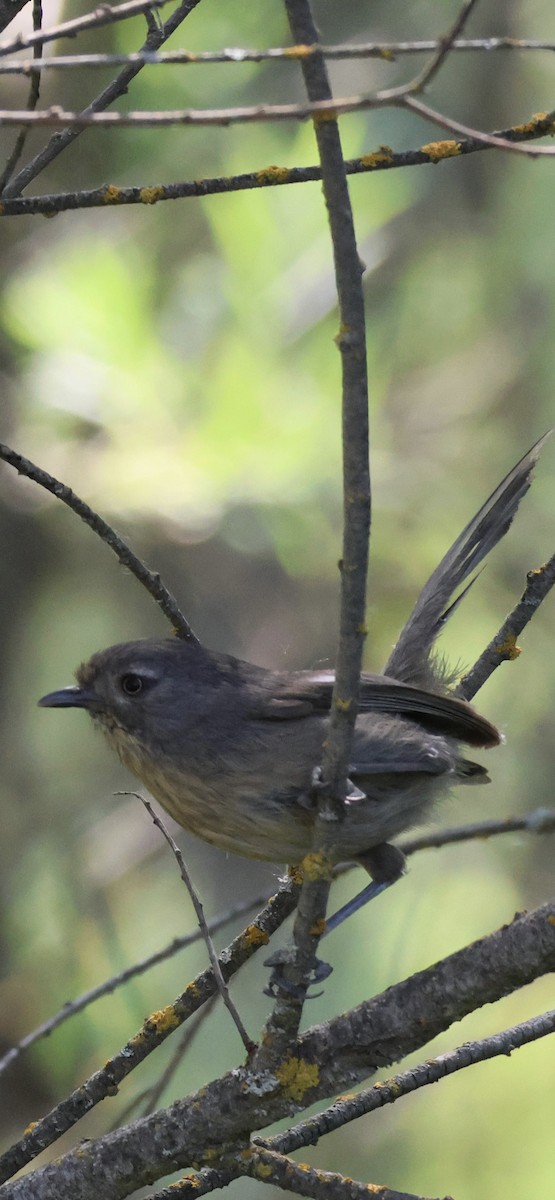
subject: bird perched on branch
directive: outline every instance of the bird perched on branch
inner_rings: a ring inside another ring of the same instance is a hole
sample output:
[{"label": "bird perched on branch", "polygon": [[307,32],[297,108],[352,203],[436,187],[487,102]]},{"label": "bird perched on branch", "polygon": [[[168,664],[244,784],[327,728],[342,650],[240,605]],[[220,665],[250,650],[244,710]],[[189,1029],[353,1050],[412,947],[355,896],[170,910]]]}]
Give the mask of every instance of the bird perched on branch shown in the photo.
[{"label": "bird perched on branch", "polygon": [[[212,844],[240,855],[276,862],[298,862],[312,849],[316,808],[314,780],[327,730],[334,678],[328,671],[271,671],[207,649],[196,642],[171,637],[118,644],[96,654],[76,671],[77,684],[46,695],[38,703],[44,707],[85,707],[123,761],[181,826]],[[486,782],[487,770],[466,757],[461,746],[492,748],[501,741],[500,732],[468,703],[451,693],[445,665],[434,653],[435,639],[471,584],[449,604],[451,598],[508,529],[531,480],[543,438],[512,469],[458,537],[424,587],[382,674],[362,674],[343,819],[337,822],[333,857],[336,862],[353,860],[364,866],[374,881],[328,922],[328,930],[403,873],[403,855],[389,840],[426,818],[437,801],[455,784]]]}]

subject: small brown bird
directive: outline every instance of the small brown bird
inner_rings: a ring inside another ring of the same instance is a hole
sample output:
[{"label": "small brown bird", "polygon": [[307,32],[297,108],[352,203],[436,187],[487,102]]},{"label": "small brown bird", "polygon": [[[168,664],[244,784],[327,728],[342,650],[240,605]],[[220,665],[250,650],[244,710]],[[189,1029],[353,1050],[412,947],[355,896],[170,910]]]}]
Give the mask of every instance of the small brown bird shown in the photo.
[{"label": "small brown bird", "polygon": [[[332,695],[333,673],[324,671],[270,671],[223,654],[213,653],[196,642],[174,638],[123,643],[97,653],[76,671],[77,685],[44,696],[38,703],[46,707],[82,707],[89,711],[123,761],[181,826],[214,845],[244,856],[276,862],[298,862],[312,848],[315,811],[314,772],[321,760]],[[388,841],[428,816],[435,803],[456,783],[488,782],[486,770],[462,755],[460,745],[492,747],[501,741],[498,729],[450,691],[446,666],[433,652],[436,637],[470,585],[448,606],[450,597],[505,534],[529,485],[543,437],[503,480],[453,544],[424,587],[382,674],[363,674],[361,681],[360,704],[354,735],[344,820],[337,822],[334,861],[358,860],[375,881],[327,923],[329,929],[403,873],[403,855]]]}]

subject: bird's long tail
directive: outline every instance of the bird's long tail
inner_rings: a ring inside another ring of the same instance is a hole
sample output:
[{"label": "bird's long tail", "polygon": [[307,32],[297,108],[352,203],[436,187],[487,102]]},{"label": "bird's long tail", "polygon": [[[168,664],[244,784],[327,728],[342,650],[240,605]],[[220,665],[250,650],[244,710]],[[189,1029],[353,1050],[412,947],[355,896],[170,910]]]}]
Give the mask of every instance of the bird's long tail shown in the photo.
[{"label": "bird's long tail", "polygon": [[455,590],[465,581],[508,530],[522,499],[530,487],[533,470],[544,442],[551,435],[547,433],[537,441],[500,483],[452,545],[425,585],[384,669],[384,674],[403,681],[431,687],[438,684],[438,672],[434,668],[431,652],[435,641],[446,621],[465,595],[473,581],[468,584],[452,603],[448,603]]}]

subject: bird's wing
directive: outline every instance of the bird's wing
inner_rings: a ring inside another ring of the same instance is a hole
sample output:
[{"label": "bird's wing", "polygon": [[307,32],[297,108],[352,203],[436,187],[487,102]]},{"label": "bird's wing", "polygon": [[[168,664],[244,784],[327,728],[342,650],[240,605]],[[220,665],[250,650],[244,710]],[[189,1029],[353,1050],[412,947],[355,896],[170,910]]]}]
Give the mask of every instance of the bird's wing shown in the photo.
[{"label": "bird's wing", "polygon": [[[359,713],[387,713],[410,718],[431,732],[448,735],[472,745],[487,746],[497,745],[501,740],[499,732],[489,721],[482,717],[465,701],[450,695],[439,695],[383,676],[364,674],[361,678]],[[294,675],[274,676],[272,689],[257,691],[251,698],[248,708],[248,717],[259,720],[288,720],[326,713],[330,710],[334,678],[331,672],[298,672]]]}]

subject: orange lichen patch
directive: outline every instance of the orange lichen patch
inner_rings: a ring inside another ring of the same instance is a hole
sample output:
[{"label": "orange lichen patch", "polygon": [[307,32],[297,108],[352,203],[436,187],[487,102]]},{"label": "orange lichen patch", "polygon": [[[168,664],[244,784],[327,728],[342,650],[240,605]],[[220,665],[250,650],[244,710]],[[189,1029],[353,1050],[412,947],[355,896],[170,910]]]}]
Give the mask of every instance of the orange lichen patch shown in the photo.
[{"label": "orange lichen patch", "polygon": [[199,1190],[201,1186],[201,1181],[196,1175],[187,1174],[177,1181],[169,1185],[167,1189],[169,1191],[175,1189],[176,1191],[181,1188],[184,1181],[192,1188]]},{"label": "orange lichen patch", "polygon": [[[555,916],[551,915],[549,915],[547,919],[549,923],[555,926]],[[32,1124],[31,1126],[28,1128],[32,1128]]]},{"label": "orange lichen patch", "polygon": [[555,132],[555,122],[552,120],[548,120],[550,114],[546,112],[539,112],[534,114],[529,121],[513,127],[513,132],[524,135],[531,134],[537,131],[538,126],[545,125],[546,127],[544,131],[547,134]]},{"label": "orange lichen patch", "polygon": [[273,1173],[273,1165],[261,1161],[254,1158],[254,1168],[256,1175],[262,1179],[268,1179]]},{"label": "orange lichen patch", "polygon": [[496,653],[506,658],[510,661],[513,661],[519,657],[521,653],[521,648],[516,643],[516,639],[515,635],[510,634],[504,641],[496,646]]},{"label": "orange lichen patch", "polygon": [[24,1131],[24,1136],[31,1134],[35,1128],[39,1123],[39,1121],[31,1121],[27,1126]]},{"label": "orange lichen patch", "polygon": [[302,1100],[308,1091],[317,1086],[319,1079],[319,1070],[317,1064],[310,1063],[303,1058],[290,1057],[279,1066],[276,1073],[283,1090],[287,1096],[296,1101]]},{"label": "orange lichen patch", "polygon": [[392,149],[382,146],[379,150],[360,157],[360,161],[361,165],[368,169],[374,169],[382,165],[392,163],[394,158]]},{"label": "orange lichen patch", "polygon": [[290,176],[290,171],[288,168],[275,165],[271,165],[256,172],[255,177],[259,184],[273,184],[288,183]]},{"label": "orange lichen patch", "polygon": [[284,50],[284,57],[294,59],[300,59],[309,57],[315,53],[315,47],[303,44],[299,44]]},{"label": "orange lichen patch", "polygon": [[164,197],[164,188],[160,186],[153,186],[151,187],[145,187],[140,190],[139,195],[141,203],[149,205],[155,204],[156,202]]},{"label": "orange lichen patch", "polygon": [[328,856],[324,851],[320,851],[307,854],[302,861],[302,867],[305,879],[311,882],[314,882],[322,879],[331,880],[333,876],[333,869],[331,861]]},{"label": "orange lichen patch", "polygon": [[245,941],[251,946],[264,945],[269,942],[269,935],[254,923],[246,928],[244,932]]},{"label": "orange lichen patch", "polygon": [[420,147],[421,152],[427,155],[432,162],[438,162],[446,158],[461,155],[461,144],[455,140],[449,139],[425,144]]},{"label": "orange lichen patch", "polygon": [[325,931],[326,927],[326,922],[324,918],[320,918],[311,926],[310,931],[310,935],[317,937],[322,937]]},{"label": "orange lichen patch", "polygon": [[179,1026],[180,1022],[179,1018],[176,1013],[174,1006],[170,1004],[163,1009],[152,1012],[145,1023],[150,1026],[154,1026],[157,1033],[166,1033]]},{"label": "orange lichen patch", "polygon": [[103,198],[103,203],[108,204],[120,204],[123,200],[123,194],[122,189],[114,185],[107,185],[104,191]]}]

